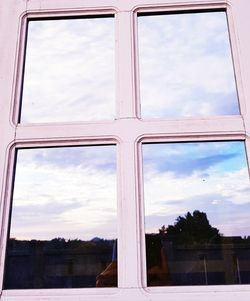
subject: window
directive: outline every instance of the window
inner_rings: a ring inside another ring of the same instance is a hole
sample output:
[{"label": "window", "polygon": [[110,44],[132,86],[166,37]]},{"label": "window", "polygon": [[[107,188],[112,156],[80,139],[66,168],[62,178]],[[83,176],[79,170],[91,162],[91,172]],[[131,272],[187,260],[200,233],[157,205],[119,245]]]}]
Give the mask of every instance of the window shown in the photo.
[{"label": "window", "polygon": [[161,14],[157,13],[151,14],[145,13],[139,14],[138,20],[139,38],[139,50],[142,117],[147,118],[182,117],[201,116],[232,115],[239,114],[238,103],[229,40],[226,15],[225,11],[194,11],[190,12]]},{"label": "window", "polygon": [[32,20],[28,21],[27,41],[22,99],[21,122],[26,123],[63,122],[114,119],[115,113],[115,106],[114,97],[115,93],[114,82],[114,21],[113,16],[102,15],[104,16],[93,16],[82,18],[66,19]]},{"label": "window", "polygon": [[143,144],[145,217],[146,227],[147,282],[148,286],[204,285],[249,284],[249,240],[248,219],[250,188],[249,178],[245,153],[244,143],[239,141],[219,141],[215,142],[203,142]]},{"label": "window", "polygon": [[[117,286],[117,258],[115,258],[117,234],[116,203],[116,163],[114,146],[107,146],[62,147],[50,148],[19,149],[17,155],[15,180],[12,207],[12,213],[5,271],[4,288],[9,289],[60,288]],[[105,271],[109,267],[114,272],[111,278],[105,275]]]},{"label": "window", "polygon": [[[57,1],[11,0],[0,3],[0,45],[5,45],[1,49],[0,72],[0,162],[1,206],[0,267],[1,301],[72,300],[164,300],[174,298],[185,300],[209,300],[214,297],[221,301],[231,297],[250,300],[248,247],[249,147],[249,32],[249,1],[243,0],[204,1],[162,0],[99,1],[71,0]],[[203,221],[212,234],[197,243],[197,237],[183,245],[186,236],[169,236],[178,226],[178,221]]]}]

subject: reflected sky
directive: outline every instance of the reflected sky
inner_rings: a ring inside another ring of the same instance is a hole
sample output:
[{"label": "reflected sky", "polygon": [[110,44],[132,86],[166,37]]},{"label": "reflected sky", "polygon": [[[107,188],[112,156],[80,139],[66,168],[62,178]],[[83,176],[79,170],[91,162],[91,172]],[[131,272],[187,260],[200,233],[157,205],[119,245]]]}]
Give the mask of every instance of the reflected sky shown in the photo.
[{"label": "reflected sky", "polygon": [[117,237],[116,220],[116,157],[115,146],[105,146],[71,147],[49,148],[25,149],[18,150],[14,190],[10,237],[18,239],[52,239],[56,237],[62,237],[66,239],[76,239],[87,240],[96,237],[112,239]]},{"label": "reflected sky", "polygon": [[206,13],[195,13],[142,16],[138,17],[139,52],[140,74],[140,85],[142,117],[146,118],[163,117],[170,117],[222,115],[230,115],[239,114],[239,110],[229,40],[226,16],[225,12],[210,12]]},{"label": "reflected sky", "polygon": [[211,142],[195,143],[143,144],[143,151],[144,187],[145,201],[146,227],[147,233],[157,233],[159,228],[163,225],[173,225],[178,216],[182,216],[189,211],[199,210],[206,213],[211,225],[219,229],[221,234],[228,236],[246,236],[250,235],[249,219],[250,201],[250,186],[246,158],[245,153],[244,142],[236,141],[232,142]]},{"label": "reflected sky", "polygon": [[81,121],[114,119],[115,107],[114,97],[115,93],[114,80],[114,18],[91,18],[56,20],[30,21],[28,27],[28,35],[22,100],[21,121],[25,123],[38,122]]}]

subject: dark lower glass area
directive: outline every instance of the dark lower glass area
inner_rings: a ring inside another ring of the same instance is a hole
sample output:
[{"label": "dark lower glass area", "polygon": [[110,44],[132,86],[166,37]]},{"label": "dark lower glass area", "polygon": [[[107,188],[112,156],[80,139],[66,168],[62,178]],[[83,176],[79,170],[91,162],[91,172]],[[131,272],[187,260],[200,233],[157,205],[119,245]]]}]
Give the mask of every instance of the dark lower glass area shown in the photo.
[{"label": "dark lower glass area", "polygon": [[66,240],[62,238],[57,238],[49,241],[29,240],[22,240],[10,239],[8,243],[7,258],[5,273],[4,289],[28,289],[51,288],[70,288],[93,287],[117,287],[117,269],[116,246],[116,240],[107,240],[96,238],[89,241],[73,240]]},{"label": "dark lower glass area", "polygon": [[[179,231],[177,222],[177,225],[161,228],[158,234],[146,234],[147,272],[147,286],[154,286],[215,285],[246,284],[250,284],[250,237],[222,236],[218,233],[215,233],[216,229],[208,225],[207,230],[207,236],[204,232],[201,224],[194,225],[189,223],[190,228]],[[205,214],[197,211],[193,214],[200,214],[205,216]],[[200,232],[200,238],[196,235]]]}]

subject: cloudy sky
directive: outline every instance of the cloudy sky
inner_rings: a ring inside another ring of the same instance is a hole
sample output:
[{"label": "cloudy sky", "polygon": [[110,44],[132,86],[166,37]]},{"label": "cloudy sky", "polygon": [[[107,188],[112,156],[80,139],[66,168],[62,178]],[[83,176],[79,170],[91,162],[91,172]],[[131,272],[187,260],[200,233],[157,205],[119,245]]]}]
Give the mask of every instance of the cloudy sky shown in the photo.
[{"label": "cloudy sky", "polygon": [[173,225],[178,216],[182,216],[189,211],[199,210],[206,213],[211,224],[219,229],[221,234],[229,236],[246,236],[250,235],[249,217],[250,203],[250,189],[244,143],[245,142],[236,141],[232,142],[177,143],[159,144],[143,144],[143,151],[144,186],[145,200],[146,228],[148,233],[155,232],[163,225]]},{"label": "cloudy sky", "polygon": [[12,219],[10,236],[19,239],[51,239],[57,237],[62,237],[66,239],[90,239],[94,237],[113,238],[117,238],[117,223],[116,216],[117,212],[116,171],[116,147],[111,145],[108,146],[70,147],[50,148],[28,149],[22,149],[18,151],[14,190]]},{"label": "cloudy sky", "polygon": [[77,121],[100,120],[113,119],[115,112],[114,58],[114,44],[115,40],[114,31],[114,18],[100,18],[33,21],[29,21],[23,92],[22,103],[21,122],[27,123],[42,122]]},{"label": "cloudy sky", "polygon": [[[224,12],[211,13],[173,14],[146,16],[138,16],[138,24],[141,109],[143,118],[159,118],[239,114],[238,104],[229,41],[226,16]],[[116,159],[115,146],[93,146],[87,147],[24,149],[18,151],[16,174],[13,202],[13,215],[11,229],[11,236],[21,239],[50,239],[56,237],[90,239],[96,236],[108,238],[116,238]],[[105,120],[115,118],[115,23],[113,17],[57,20],[29,21],[22,101],[21,122],[27,123],[42,122]],[[249,192],[249,182],[243,142],[205,142],[207,143],[147,144],[143,146],[145,192],[146,226],[147,231],[154,232],[163,225],[173,224],[177,216],[196,209],[206,212],[212,225],[217,227],[224,235],[249,235],[248,218],[247,213],[250,209]]]},{"label": "cloudy sky", "polygon": [[[140,86],[142,118],[184,117],[239,114],[239,110],[234,75],[226,16],[225,12],[195,13],[138,16],[138,34]],[[115,118],[115,23],[113,17],[36,21],[29,21],[22,103],[21,121],[26,123],[42,122],[104,120]]]},{"label": "cloudy sky", "polygon": [[209,13],[173,14],[163,15],[141,16],[138,19],[139,49],[141,106],[142,117],[147,118],[182,117],[238,114],[239,112],[230,47],[226,16],[225,12],[211,12]]},{"label": "cloudy sky", "polygon": [[[51,239],[57,237],[85,239],[90,239],[96,236],[106,238],[117,238],[116,150],[116,146],[108,146],[68,147],[25,149],[18,150],[13,201],[13,208],[11,230],[11,236],[20,239]],[[146,226],[146,232],[156,232],[163,225],[173,224],[178,216],[197,210],[206,212],[211,225],[217,227],[223,235],[250,236],[249,220],[250,202],[250,189],[244,143],[240,141],[233,142],[171,143],[143,144],[143,167]]]}]

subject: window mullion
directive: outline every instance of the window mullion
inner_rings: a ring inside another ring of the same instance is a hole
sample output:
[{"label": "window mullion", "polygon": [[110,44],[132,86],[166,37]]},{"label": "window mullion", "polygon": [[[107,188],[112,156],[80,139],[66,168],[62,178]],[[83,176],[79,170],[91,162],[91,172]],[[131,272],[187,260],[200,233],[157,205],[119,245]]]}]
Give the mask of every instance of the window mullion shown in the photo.
[{"label": "window mullion", "polygon": [[5,46],[1,47],[0,68],[0,88],[1,92],[0,115],[0,141],[1,139],[0,148],[0,177],[1,189],[0,193],[1,197],[0,202],[0,218],[1,222],[0,241],[0,247],[1,251],[0,258],[0,290],[2,287],[4,260],[6,241],[8,217],[9,197],[10,189],[9,185],[11,179],[7,177],[7,170],[8,166],[12,166],[13,161],[8,158],[8,153],[15,138],[15,127],[11,122],[11,107],[13,100],[13,78],[15,75],[15,61],[17,56],[17,52],[19,17],[20,13],[24,10],[25,6],[24,2],[15,5],[15,11],[13,8],[13,0],[0,4],[0,44]]},{"label": "window mullion", "polygon": [[133,140],[121,143],[120,147],[119,158],[120,165],[118,164],[119,168],[118,183],[120,187],[118,191],[118,200],[119,198],[118,207],[119,239],[118,254],[118,275],[119,287],[138,287],[139,271],[139,255],[138,218],[138,209],[136,192],[137,188],[136,177],[137,179],[136,162],[137,158],[136,153],[136,146]]},{"label": "window mullion", "polygon": [[116,70],[117,80],[116,86],[117,84],[117,118],[131,118],[135,117],[135,113],[134,94],[134,77],[133,58],[134,54],[133,49],[133,30],[132,17],[131,12],[125,12],[120,12],[116,15],[118,16],[117,21],[116,38],[117,42],[116,49],[117,53],[116,58],[117,66]]},{"label": "window mullion", "polygon": [[240,69],[240,73],[237,69],[236,77],[241,77],[243,87],[240,86],[239,89],[241,108],[243,108],[242,113],[245,122],[246,132],[249,132],[250,128],[250,115],[249,117],[250,104],[248,100],[250,99],[250,89],[249,85],[250,71],[250,62],[249,58],[250,48],[249,34],[248,30],[250,23],[249,16],[247,12],[250,7],[249,1],[244,0],[242,1],[233,1],[232,6],[232,12],[235,30],[237,37],[238,44],[240,56],[238,57],[239,61]]}]

